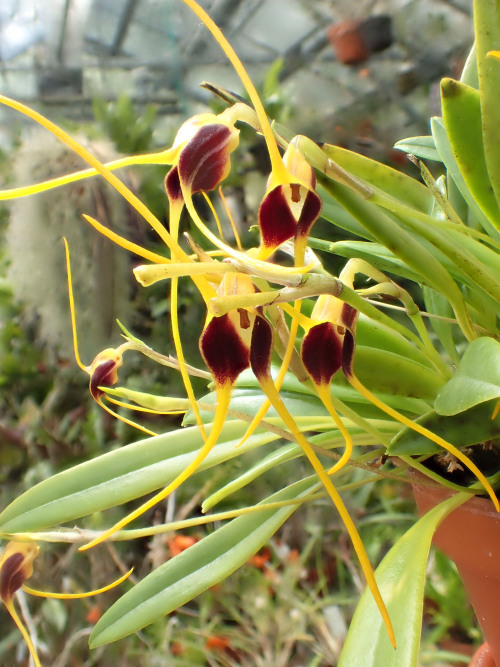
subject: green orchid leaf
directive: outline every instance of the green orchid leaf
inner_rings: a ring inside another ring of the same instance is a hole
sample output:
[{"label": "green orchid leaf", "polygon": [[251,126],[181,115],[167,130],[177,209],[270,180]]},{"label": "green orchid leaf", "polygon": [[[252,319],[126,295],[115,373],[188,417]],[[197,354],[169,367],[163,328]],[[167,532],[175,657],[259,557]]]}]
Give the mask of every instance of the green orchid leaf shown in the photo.
[{"label": "green orchid leaf", "polygon": [[431,204],[431,196],[427,188],[417,180],[400,171],[367,157],[338,146],[323,143],[322,150],[331,159],[350,173],[361,179],[370,185],[381,190],[418,211],[427,212]]},{"label": "green orchid leaf", "polygon": [[465,352],[458,366],[456,375],[444,385],[438,393],[434,406],[437,413],[441,415],[455,415],[481,403],[494,399],[500,398],[500,342],[492,338],[482,337],[471,342]]},{"label": "green orchid leaf", "polygon": [[[495,402],[490,401],[474,406],[455,415],[442,415],[433,410],[414,421],[423,426],[457,447],[469,446],[488,441],[494,438],[500,437],[500,414],[493,420],[491,419],[495,406]],[[419,433],[410,428],[405,428],[392,439],[387,451],[387,455],[422,455],[432,454],[442,451],[439,447]]]},{"label": "green orchid leaf", "polygon": [[431,317],[429,320],[432,328],[439,339],[444,349],[454,363],[458,363],[458,356],[453,334],[456,327],[452,321],[447,321],[441,318],[453,319],[453,312],[448,301],[437,291],[423,286],[423,293],[424,301],[427,313],[438,316],[437,318]]},{"label": "green orchid leaf", "polygon": [[[120,598],[113,606],[109,608],[95,626],[90,638],[90,646],[94,648],[117,640],[137,631],[161,617],[175,610],[226,577],[247,562],[249,558],[261,548],[296,509],[297,505],[290,505],[275,509],[268,509],[238,517],[158,568]],[[310,478],[292,485],[265,499],[261,504],[295,500],[310,494],[318,487],[318,483]]]},{"label": "green orchid leaf", "polygon": [[[500,19],[500,6],[498,2],[479,0],[474,0],[474,22],[476,45],[477,68],[478,72],[481,104],[482,131],[484,146],[484,154],[489,176],[488,181],[491,185],[497,201],[500,203],[500,111],[498,103],[498,90],[500,90],[500,59],[486,55],[491,51],[499,49]],[[493,224],[499,229],[498,219],[496,217]]]},{"label": "green orchid leaf", "polygon": [[[363,241],[347,240],[330,243],[331,252],[346,258],[357,258],[364,259],[377,269],[411,280],[418,282],[422,278],[412,270],[398,258],[393,255],[390,250],[378,243]],[[310,247],[321,249],[321,247],[315,244],[315,239],[309,239]]]},{"label": "green orchid leaf", "polygon": [[445,295],[452,305],[456,316],[460,323],[467,332],[471,327],[465,310],[465,306],[461,292],[448,271],[443,266],[440,260],[420,241],[416,235],[404,229],[399,222],[395,220],[370,202],[362,199],[359,195],[341,184],[332,181],[326,182],[320,175],[318,178],[329,192],[343,206],[383,245],[390,248],[392,252],[410,268],[421,276],[421,282],[433,287]]},{"label": "green orchid leaf", "polygon": [[[323,202],[321,213],[322,218],[339,228],[349,232],[349,233],[366,239],[373,240],[374,238],[364,227],[329,194],[327,190],[318,183],[316,189]],[[327,252],[332,252],[334,251],[326,249]]]},{"label": "green orchid leaf", "polygon": [[[203,444],[202,434],[197,426],[146,439],[120,448],[57,474],[31,488],[10,504],[0,515],[0,532],[9,533],[38,530],[66,522],[122,504],[163,487],[171,481],[189,464]],[[249,425],[245,422],[227,420],[218,442],[199,469],[205,469],[242,454],[250,449],[275,440],[276,436],[271,433],[256,433],[240,447],[236,447]]]},{"label": "green orchid leaf", "polygon": [[471,49],[469,53],[463,68],[460,79],[462,82],[474,88],[479,89],[479,81],[477,63],[475,43]]},{"label": "green orchid leaf", "polygon": [[441,92],[443,120],[450,144],[458,166],[468,189],[485,215],[496,227],[500,229],[500,210],[494,194],[492,190],[484,153],[480,92],[476,89],[449,78],[444,78],[441,83]]},{"label": "green orchid leaf", "polygon": [[398,141],[394,145],[395,148],[420,158],[436,161],[441,161],[440,155],[435,146],[434,140],[432,136],[420,136],[416,137],[412,137]]},{"label": "green orchid leaf", "polygon": [[449,176],[454,182],[457,188],[467,204],[473,217],[489,234],[498,236],[498,232],[483,212],[470,191],[461,173],[460,169],[456,160],[441,118],[433,117],[431,120],[431,128],[436,147],[447,170]]},{"label": "green orchid leaf", "polygon": [[379,588],[394,626],[397,645],[396,651],[390,643],[379,612],[369,591],[365,590],[353,618],[339,662],[337,667],[417,667],[422,620],[425,578],[428,558],[432,537],[440,523],[455,509],[470,497],[466,494],[457,494],[431,510],[416,523],[392,548],[377,569],[375,574]]}]

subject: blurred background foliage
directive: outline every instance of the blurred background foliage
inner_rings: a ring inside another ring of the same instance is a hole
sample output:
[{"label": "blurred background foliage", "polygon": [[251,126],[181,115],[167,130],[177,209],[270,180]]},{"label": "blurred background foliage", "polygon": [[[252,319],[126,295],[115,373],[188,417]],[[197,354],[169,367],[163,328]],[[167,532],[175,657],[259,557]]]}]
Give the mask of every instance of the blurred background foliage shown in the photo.
[{"label": "blurred background foliage", "polygon": [[[3,507],[27,487],[76,462],[139,438],[140,434],[101,411],[89,397],[87,381],[73,361],[62,236],[68,236],[74,264],[80,338],[86,364],[101,350],[120,341],[115,318],[158,351],[168,354],[172,349],[168,300],[162,283],[141,290],[130,275],[135,260],[96,236],[80,217],[88,212],[136,242],[161,253],[161,245],[110,189],[95,179],[0,208],[0,499]],[[442,75],[458,71],[472,34],[469,2],[458,0],[365,0],[355,4],[346,0],[295,0],[203,1],[241,53],[261,91],[269,115],[296,132],[310,133],[314,139],[337,143],[409,170],[405,157],[391,148],[396,139],[427,132],[429,116],[437,112],[435,85]],[[198,85],[205,78],[242,93],[233,73],[181,3],[176,0],[25,2],[5,1],[0,12],[0,91],[29,102],[83,139],[104,160],[168,147],[182,118],[208,106],[218,112],[224,104]],[[117,592],[84,603],[28,599],[22,604],[36,629],[45,665],[230,666],[335,666],[356,600],[363,585],[348,539],[328,500],[298,511],[269,545],[243,569],[190,604],[126,641],[88,653],[86,641],[92,625]],[[133,564],[138,578],[212,529],[210,525],[183,533],[111,545],[82,559],[63,546],[42,550],[33,587],[72,590],[97,588]],[[421,665],[466,664],[480,635],[453,565],[436,552],[430,564]],[[373,563],[378,562],[407,527],[415,513],[412,495],[389,479],[358,489],[345,498]],[[0,175],[6,188],[80,168],[78,162],[55,142],[0,111]],[[249,236],[269,166],[260,139],[246,128],[224,192],[241,234]],[[383,14],[391,19],[391,39],[388,47],[351,66],[342,63],[328,40],[328,29],[344,19],[364,20]],[[153,523],[196,514],[209,491],[240,472],[238,461],[188,480],[169,503],[154,510],[148,520]],[[176,373],[129,354],[120,375],[120,384],[154,394],[185,395]],[[180,319],[186,355],[192,364],[200,363],[197,341],[205,314],[194,287],[181,280]],[[127,182],[166,225],[165,167],[127,169]],[[26,665],[26,652],[4,609],[0,609],[0,664]],[[236,499],[242,505],[275,489],[274,477],[286,475],[286,465],[265,475]],[[180,419],[154,417],[149,425],[157,431],[176,427]],[[317,223],[314,235],[329,238],[332,225]],[[20,28],[18,43],[8,42],[13,26]],[[183,230],[197,235],[184,219]]]}]

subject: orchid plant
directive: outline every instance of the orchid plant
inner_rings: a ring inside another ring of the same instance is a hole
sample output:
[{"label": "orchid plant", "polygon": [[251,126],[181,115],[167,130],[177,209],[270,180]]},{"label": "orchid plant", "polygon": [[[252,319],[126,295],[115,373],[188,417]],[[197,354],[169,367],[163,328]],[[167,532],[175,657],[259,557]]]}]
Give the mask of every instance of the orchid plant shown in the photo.
[{"label": "orchid plant", "polygon": [[[242,566],[302,504],[327,495],[343,521],[369,588],[354,619],[341,659],[343,665],[416,665],[419,644],[425,570],[432,535],[441,520],[472,494],[485,493],[499,511],[495,490],[500,474],[481,471],[473,452],[499,435],[500,361],[498,318],[500,311],[500,154],[496,148],[500,122],[496,93],[500,79],[500,3],[475,1],[476,43],[460,81],[442,81],[443,118],[432,118],[432,135],[399,142],[421,171],[416,178],[334,145],[319,145],[270,122],[255,87],[225,36],[194,0],[183,0],[197,15],[222,48],[247,90],[249,104],[218,88],[228,107],[219,114],[205,112],[189,119],[180,128],[171,147],[158,153],[127,157],[105,165],[56,124],[19,102],[0,96],[0,102],[31,119],[63,141],[89,164],[88,170],[0,193],[3,200],[27,196],[99,174],[124,197],[165,244],[165,253],[154,252],[120,236],[87,214],[83,216],[98,232],[143,261],[133,273],[143,287],[169,281],[174,350],[170,356],[154,350],[122,326],[124,343],[101,352],[88,366],[80,359],[71,278],[70,248],[66,247],[75,358],[88,377],[91,396],[108,412],[143,431],[147,438],[72,467],[32,487],[0,513],[1,536],[13,541],[0,561],[1,596],[25,637],[36,662],[36,651],[14,608],[12,595],[28,576],[38,543],[59,541],[79,544],[82,552],[109,540],[130,540],[179,528],[176,524],[128,527],[197,472],[260,448],[270,449],[259,460],[204,500],[204,513],[275,466],[303,455],[310,462],[311,476],[294,480],[252,506],[190,519],[181,525],[226,521],[223,526],[149,574],[109,608],[96,625],[89,642],[94,647],[118,640],[174,610]],[[364,485],[388,474],[407,481],[410,468],[461,492],[420,520],[393,546],[376,575],[341,494],[352,466],[365,470]],[[248,249],[232,225],[233,245],[224,239],[232,218],[220,219],[208,193],[220,191],[238,153],[240,122],[264,137],[272,168],[257,214],[260,244]],[[186,399],[144,393],[117,386],[119,369],[131,352],[140,353],[180,374],[186,391]],[[116,169],[143,164],[165,165],[169,223],[168,230],[115,174]],[[208,312],[198,340],[206,369],[195,368],[184,358],[178,315],[178,282],[192,279]],[[66,528],[64,524],[154,493],[151,497],[103,532]],[[142,413],[186,413],[183,428],[158,435],[139,419]],[[444,469],[426,468],[423,461],[434,456],[469,475],[467,487],[449,480]],[[350,239],[329,242],[314,236],[314,224],[321,215]],[[178,238],[181,213],[186,212],[207,245]],[[347,258],[338,278],[325,269],[314,250]],[[19,577],[12,577],[11,550],[29,562]],[[191,384],[192,375],[207,379],[210,393],[199,398]],[[419,158],[433,159],[446,171],[436,180]],[[380,456],[398,457],[396,472],[380,465]],[[212,220],[202,219],[200,200],[208,205]]]}]

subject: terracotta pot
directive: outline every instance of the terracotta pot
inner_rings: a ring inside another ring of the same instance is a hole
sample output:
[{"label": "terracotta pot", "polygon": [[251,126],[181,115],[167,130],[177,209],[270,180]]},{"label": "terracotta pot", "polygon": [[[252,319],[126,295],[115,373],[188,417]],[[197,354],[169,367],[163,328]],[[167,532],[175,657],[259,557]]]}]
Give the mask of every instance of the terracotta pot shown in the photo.
[{"label": "terracotta pot", "polygon": [[488,643],[484,643],[486,644],[481,645],[474,654],[468,667],[495,667],[495,662],[492,653],[491,648]]},{"label": "terracotta pot", "polygon": [[[475,497],[470,499],[445,519],[434,536],[433,543],[455,562],[489,647],[489,652],[482,646],[483,654],[482,658],[477,652],[471,664],[477,667],[491,667],[500,666],[500,515],[494,509],[490,500]],[[433,507],[452,495],[453,491],[437,486],[419,485],[417,479],[424,480],[421,476],[414,475],[415,482],[413,488],[419,512],[423,514]]]},{"label": "terracotta pot", "polygon": [[370,56],[370,51],[360,30],[362,22],[359,20],[344,20],[334,25],[330,26],[327,32],[328,37],[336,53],[338,60],[344,64],[356,64],[364,61]]}]

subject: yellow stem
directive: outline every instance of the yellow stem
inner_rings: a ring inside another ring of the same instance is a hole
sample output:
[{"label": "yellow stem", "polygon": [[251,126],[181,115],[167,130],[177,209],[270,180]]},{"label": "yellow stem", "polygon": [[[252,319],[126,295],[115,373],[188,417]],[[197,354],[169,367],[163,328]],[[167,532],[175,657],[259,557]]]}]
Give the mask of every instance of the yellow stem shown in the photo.
[{"label": "yellow stem", "polygon": [[103,533],[98,537],[80,548],[79,551],[84,551],[93,547],[101,543],[160,502],[174,491],[196,471],[211,451],[217,440],[224,425],[230,401],[232,390],[232,385],[227,384],[217,389],[217,407],[211,431],[208,438],[191,463],[165,488]]},{"label": "yellow stem", "polygon": [[368,585],[383,619],[391,643],[396,649],[396,642],[392,623],[381,595],[370,563],[363,544],[355,526],[338,492],[310,444],[299,429],[294,420],[286,408],[270,376],[266,378],[259,378],[262,387],[274,407],[304,452],[332,500],[345,526],[359,560]]},{"label": "yellow stem", "polygon": [[330,390],[329,385],[315,385],[315,387],[319,397],[330,415],[334,421],[345,440],[345,451],[339,460],[328,470],[328,474],[331,475],[343,468],[348,462],[352,456],[353,446],[352,437],[337,413],[331,399]]},{"label": "yellow stem", "polygon": [[280,184],[292,182],[281,157],[270,123],[259,95],[255,87],[238,56],[220,29],[206,12],[193,0],[183,0],[198,17],[207,28],[224,52],[243,84],[249,96],[258,118],[267,147],[271,162],[273,175]]},{"label": "yellow stem", "polygon": [[221,186],[220,185],[218,190],[231,226],[238,250],[242,252],[243,248],[241,242],[232,214],[228,205]]},{"label": "yellow stem", "polygon": [[[34,184],[3,190],[0,191],[0,201],[8,200],[36,194],[59,187],[100,174],[96,169],[92,168],[83,170]],[[129,156],[105,163],[105,167],[110,170],[115,170],[129,166],[158,164],[161,165],[168,165],[172,163],[169,159],[171,151],[165,150],[157,153],[134,156]]]},{"label": "yellow stem", "polygon": [[[298,319],[292,318],[288,341],[287,345],[280,369],[274,385],[277,392],[280,390],[288,370],[294,349],[295,341],[298,329]],[[237,446],[241,446],[254,432],[264,418],[271,405],[271,402],[268,397],[264,402],[252,421],[243,437]],[[301,301],[297,301],[294,310],[300,316]]]},{"label": "yellow stem", "polygon": [[[182,344],[179,327],[178,312],[178,278],[175,277],[171,279],[171,302],[170,315],[172,332],[174,347],[179,365],[179,369],[186,392],[195,416],[196,422],[200,429],[204,441],[206,442],[207,438],[206,433],[194,392],[187,369]],[[184,205],[183,199],[170,202],[170,215],[169,219],[171,235],[176,242],[178,237],[180,218]],[[176,253],[172,253],[172,262],[177,259]],[[208,292],[204,291],[201,296],[208,296]]]},{"label": "yellow stem", "polygon": [[24,585],[23,585],[22,589],[31,595],[38,597],[54,599],[80,599],[95,596],[105,592],[119,585],[129,577],[133,571],[132,567],[129,571],[110,584],[95,590],[76,593],[60,593],[36,590]]},{"label": "yellow stem", "polygon": [[98,405],[109,414],[120,421],[150,436],[157,436],[157,433],[117,413],[112,410],[104,403],[100,397],[97,399],[95,399]]},{"label": "yellow stem", "polygon": [[83,365],[79,354],[77,334],[74,297],[73,293],[69,249],[67,241],[65,237],[63,237],[65,247],[67,272],[68,290],[71,323],[74,353],[76,362],[80,369],[88,373],[89,373],[89,368]]},{"label": "yellow stem", "polygon": [[351,375],[348,379],[350,383],[356,390],[373,404],[390,416],[411,429],[419,433],[444,449],[454,456],[466,466],[477,478],[481,482],[491,499],[497,511],[500,511],[500,507],[499,502],[493,489],[484,475],[474,463],[469,458],[453,445],[434,433],[428,429],[409,419],[381,401],[360,382],[355,375]]},{"label": "yellow stem", "polygon": [[22,635],[24,639],[29,650],[31,656],[36,667],[42,667],[41,663],[38,657],[35,647],[27,630],[21,620],[14,606],[13,599],[9,602],[5,602],[5,605],[8,611]]},{"label": "yellow stem", "polygon": [[82,217],[90,224],[101,234],[117,245],[138,256],[157,264],[169,264],[170,260],[163,256],[148,250],[130,241],[114,232],[91,216],[83,213]]}]

